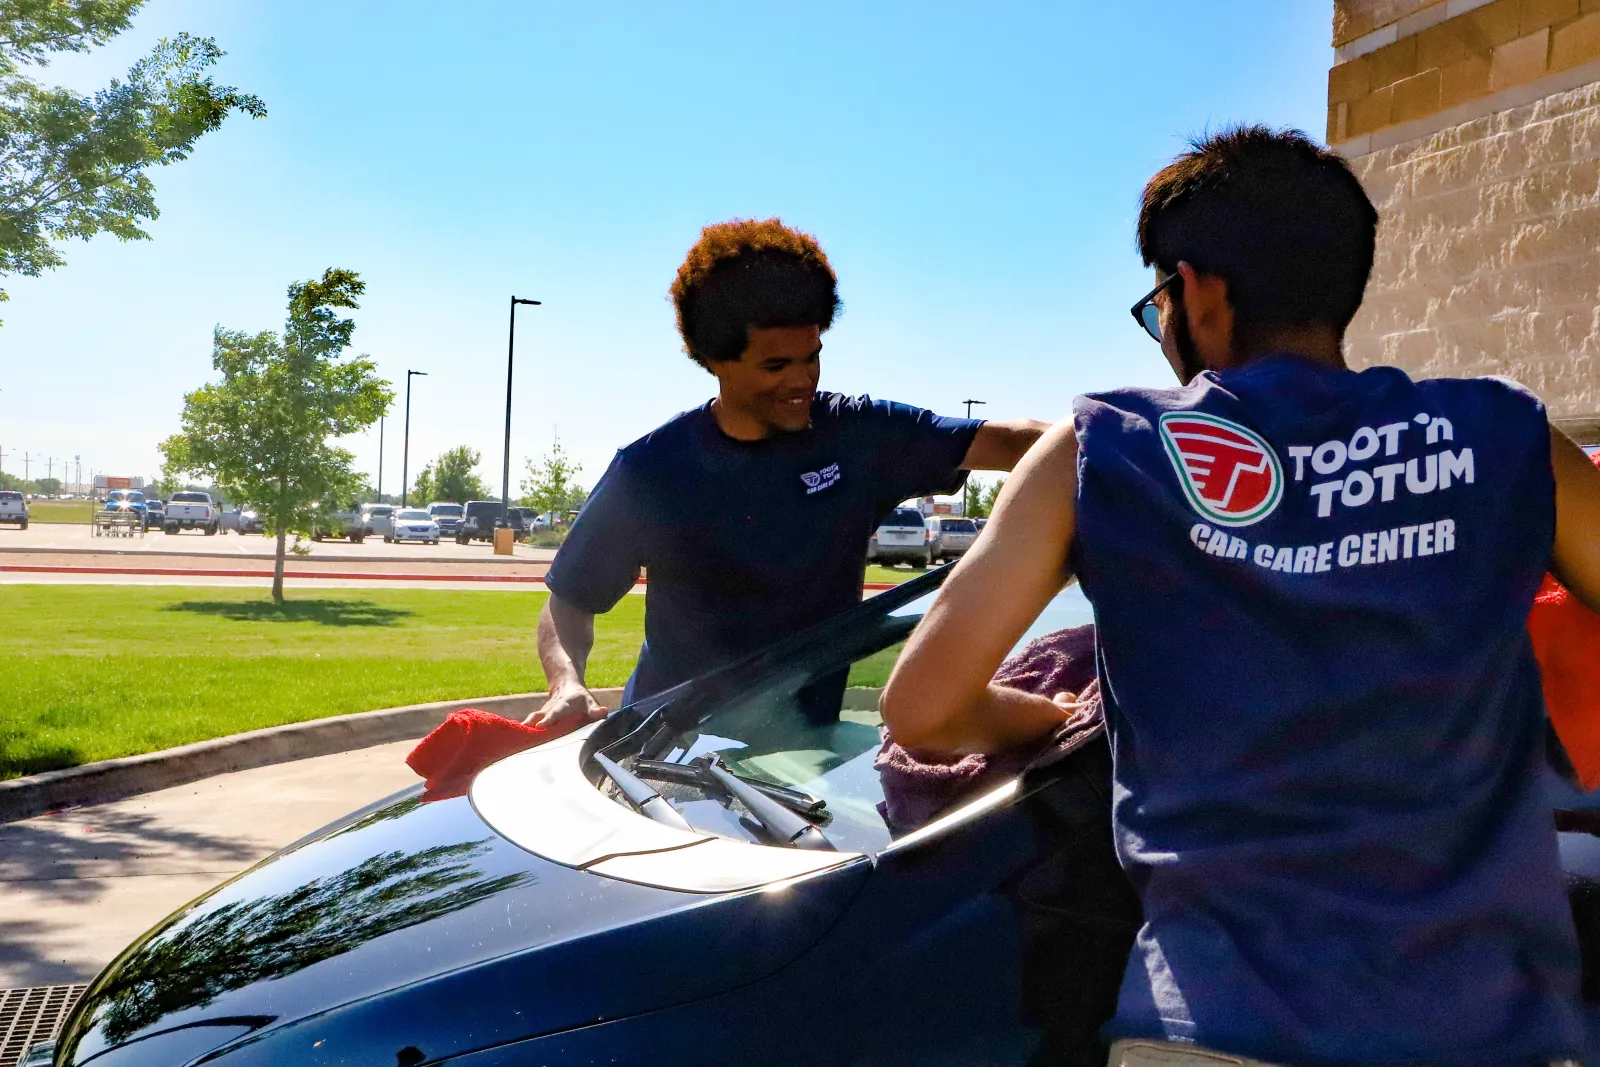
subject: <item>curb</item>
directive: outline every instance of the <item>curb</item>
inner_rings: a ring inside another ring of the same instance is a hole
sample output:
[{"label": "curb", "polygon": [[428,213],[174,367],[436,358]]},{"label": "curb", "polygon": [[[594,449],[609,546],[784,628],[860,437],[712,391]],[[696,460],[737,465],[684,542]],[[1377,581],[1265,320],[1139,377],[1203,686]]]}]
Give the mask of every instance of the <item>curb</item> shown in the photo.
[{"label": "curb", "polygon": [[[218,774],[369,747],[390,742],[420,738],[455,710],[474,706],[520,719],[544,705],[546,693],[533,693],[427,703],[323,718],[256,730],[161,751],[97,762],[0,782],[0,823],[12,822],[68,807],[102,803],[196,781]],[[609,708],[621,703],[621,688],[593,689],[593,694]]]},{"label": "curb", "polygon": [[[272,578],[272,571],[236,569],[200,568],[85,567],[0,564],[0,573],[106,574],[215,577]],[[511,575],[437,574],[319,571],[311,572],[293,571],[285,569],[284,579],[319,579],[409,581],[438,581],[545,584],[544,576]],[[865,591],[876,592],[898,588],[897,583],[869,583],[862,584]],[[635,581],[635,586],[647,586],[647,579],[642,577]]]}]

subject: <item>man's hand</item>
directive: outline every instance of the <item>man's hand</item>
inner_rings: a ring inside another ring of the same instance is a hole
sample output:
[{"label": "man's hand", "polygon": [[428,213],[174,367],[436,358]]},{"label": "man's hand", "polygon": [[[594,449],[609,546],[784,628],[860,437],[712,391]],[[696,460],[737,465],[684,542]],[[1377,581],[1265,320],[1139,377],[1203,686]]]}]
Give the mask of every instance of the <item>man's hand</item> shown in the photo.
[{"label": "man's hand", "polygon": [[551,739],[571,732],[608,714],[608,709],[599,703],[588,689],[581,686],[567,686],[552,691],[544,705],[523,720],[524,724],[551,733]]}]

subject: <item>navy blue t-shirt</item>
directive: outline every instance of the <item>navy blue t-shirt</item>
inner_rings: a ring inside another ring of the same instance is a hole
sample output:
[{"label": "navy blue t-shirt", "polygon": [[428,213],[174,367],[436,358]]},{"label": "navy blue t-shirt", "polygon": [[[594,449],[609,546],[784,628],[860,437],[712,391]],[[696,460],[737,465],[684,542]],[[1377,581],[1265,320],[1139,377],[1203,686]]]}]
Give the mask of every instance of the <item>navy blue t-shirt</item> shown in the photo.
[{"label": "navy blue t-shirt", "polygon": [[1169,1038],[1280,1064],[1512,1065],[1576,1058],[1583,1050],[1577,945],[1550,813],[1539,786],[1545,714],[1526,619],[1551,557],[1555,514],[1547,417],[1536,397],[1502,379],[1412,381],[1400,370],[1335,371],[1282,355],[1165,390],[1128,389],[1078,398],[1079,482],[1075,558],[1098,624],[1100,682],[1115,751],[1114,818],[1118,852],[1144,903],[1144,919],[1125,978],[1110,1036]]},{"label": "navy blue t-shirt", "polygon": [[956,491],[966,478],[961,463],[981,421],[946,417],[905,404],[819,392],[813,400],[810,429],[751,442],[723,434],[708,404],[684,413],[619,451],[583,508],[545,579],[554,594],[583,611],[603,614],[633,587],[642,567],[648,571],[645,642],[625,699],[647,696],[735,660],[860,602],[867,545],[876,521],[907,497]]}]

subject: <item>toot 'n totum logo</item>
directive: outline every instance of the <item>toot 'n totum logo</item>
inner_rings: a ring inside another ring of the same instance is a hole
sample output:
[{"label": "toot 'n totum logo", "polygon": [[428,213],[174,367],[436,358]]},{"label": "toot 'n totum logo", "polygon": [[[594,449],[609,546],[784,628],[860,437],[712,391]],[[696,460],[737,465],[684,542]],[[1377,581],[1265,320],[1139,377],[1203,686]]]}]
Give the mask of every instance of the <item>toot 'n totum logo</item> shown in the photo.
[{"label": "toot 'n totum logo", "polygon": [[1282,497],[1283,477],[1278,458],[1268,443],[1254,432],[1229,420],[1197,412],[1169,412],[1160,417],[1160,434],[1189,503],[1212,523],[1239,528],[1260,521],[1273,511]]}]

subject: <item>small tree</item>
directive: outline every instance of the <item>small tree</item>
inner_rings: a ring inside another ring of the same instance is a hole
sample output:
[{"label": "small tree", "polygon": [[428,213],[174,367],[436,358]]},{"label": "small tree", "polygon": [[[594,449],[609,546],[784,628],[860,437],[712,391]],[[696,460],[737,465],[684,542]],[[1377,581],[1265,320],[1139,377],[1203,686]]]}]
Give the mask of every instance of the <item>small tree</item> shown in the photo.
[{"label": "small tree", "polygon": [[42,495],[53,496],[61,493],[62,480],[48,476],[36,480],[36,491]]},{"label": "small tree", "polygon": [[488,491],[475,470],[482,455],[464,444],[447,451],[424,467],[417,477],[411,495],[414,505],[424,507],[431,501],[463,503],[470,500],[487,498]]},{"label": "small tree", "polygon": [[550,452],[537,463],[531,460],[525,462],[526,473],[520,485],[522,497],[519,503],[532,508],[539,513],[554,512],[563,513],[580,507],[587,497],[587,491],[574,481],[583,468],[567,454],[556,435]]},{"label": "small tree", "polygon": [[990,483],[984,483],[975,479],[969,491],[969,499],[973,501],[968,515],[973,518],[986,518],[990,516],[999,493],[1006,480],[1002,477]]},{"label": "small tree", "polygon": [[205,474],[229,490],[229,496],[260,511],[277,540],[272,596],[281,602],[287,533],[308,534],[319,501],[332,510],[352,499],[362,486],[349,451],[334,446],[333,439],[364,430],[385,413],[394,395],[391,386],[377,377],[374,364],[367,356],[341,361],[355,324],[334,314],[337,308],[356,308],[365,284],[351,271],[329,268],[320,279],[289,286],[288,315],[282,337],[267,330],[253,335],[219,328],[214,333],[213,365],[223,379],[186,394],[180,432],[162,443],[167,479],[183,473]]}]

